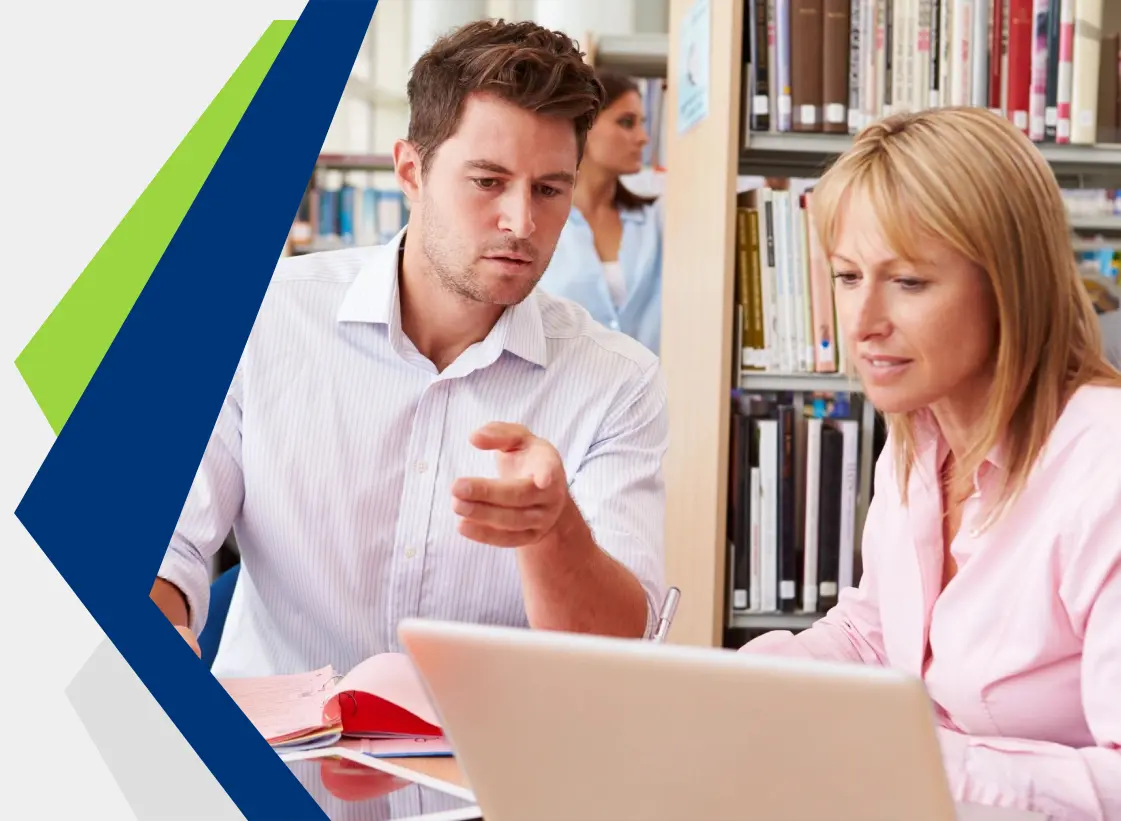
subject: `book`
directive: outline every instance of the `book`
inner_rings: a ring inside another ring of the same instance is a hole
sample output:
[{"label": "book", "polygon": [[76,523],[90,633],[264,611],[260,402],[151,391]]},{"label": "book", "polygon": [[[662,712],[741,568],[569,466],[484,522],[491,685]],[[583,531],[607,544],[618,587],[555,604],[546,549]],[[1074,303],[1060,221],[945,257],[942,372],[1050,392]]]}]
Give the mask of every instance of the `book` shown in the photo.
[{"label": "book", "polygon": [[335,745],[346,739],[363,740],[362,751],[380,757],[407,755],[450,755],[439,719],[410,660],[403,653],[381,653],[363,661],[344,676],[339,676],[330,665],[304,673],[263,677],[223,678],[218,681],[246,716],[273,748],[282,751],[304,750]]}]

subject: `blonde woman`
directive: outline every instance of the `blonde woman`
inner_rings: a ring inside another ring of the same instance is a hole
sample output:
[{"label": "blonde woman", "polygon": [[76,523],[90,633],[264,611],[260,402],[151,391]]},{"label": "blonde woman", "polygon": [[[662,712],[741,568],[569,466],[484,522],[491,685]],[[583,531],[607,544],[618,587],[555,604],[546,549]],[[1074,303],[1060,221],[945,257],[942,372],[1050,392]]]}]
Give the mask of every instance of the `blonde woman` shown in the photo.
[{"label": "blonde woman", "polygon": [[741,648],[745,652],[800,655],[901,668],[924,678],[935,708],[946,769],[955,800],[1030,810],[1063,819],[1121,819],[1121,377],[1102,357],[1098,323],[1076,271],[1059,188],[1041,154],[1012,125],[982,109],[943,109],[889,118],[864,130],[815,188],[812,213],[831,263],[838,320],[866,395],[887,418],[890,436],[879,461],[863,539],[864,578],[808,631],[767,633]]}]

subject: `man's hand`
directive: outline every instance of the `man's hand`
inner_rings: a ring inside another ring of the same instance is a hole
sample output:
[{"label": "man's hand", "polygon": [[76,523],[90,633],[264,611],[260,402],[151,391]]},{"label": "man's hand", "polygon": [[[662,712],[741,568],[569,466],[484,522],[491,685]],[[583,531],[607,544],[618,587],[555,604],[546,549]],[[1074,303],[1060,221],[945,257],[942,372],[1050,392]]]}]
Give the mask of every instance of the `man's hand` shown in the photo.
[{"label": "man's hand", "polygon": [[563,463],[555,448],[547,441],[537,437],[522,425],[495,422],[485,426],[474,433],[470,441],[478,449],[496,451],[498,479],[471,477],[457,479],[452,488],[453,508],[461,518],[458,529],[461,534],[475,541],[501,547],[520,547],[539,543],[552,536],[563,514],[571,503]]},{"label": "man's hand", "polygon": [[201,658],[201,650],[195,635],[189,627],[181,625],[174,626],[184,640],[185,640],[195,653],[195,654]]}]

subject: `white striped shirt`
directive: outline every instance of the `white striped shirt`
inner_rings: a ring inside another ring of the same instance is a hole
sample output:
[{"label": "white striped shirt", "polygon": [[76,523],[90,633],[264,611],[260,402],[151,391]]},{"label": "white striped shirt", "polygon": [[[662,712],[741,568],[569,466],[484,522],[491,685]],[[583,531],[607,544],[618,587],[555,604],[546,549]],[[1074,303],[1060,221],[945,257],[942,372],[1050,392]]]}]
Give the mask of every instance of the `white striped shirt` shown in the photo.
[{"label": "white striped shirt", "polygon": [[459,476],[496,476],[495,454],[474,449],[468,436],[492,420],[520,423],[555,446],[563,461],[571,493],[600,547],[632,571],[648,594],[647,635],[651,634],[664,587],[663,549],[664,491],[661,469],[668,436],[665,386],[657,358],[636,341],[598,325],[582,307],[537,290],[520,304],[506,310],[487,338],[469,348],[440,374],[402,332],[397,277],[400,233],[391,244],[284,259],[274,273],[159,573],[185,592],[196,634],[204,626],[209,598],[207,562],[233,528],[243,564],[213,669],[218,676],[281,674],[332,665],[341,674],[378,652],[400,651],[395,627],[403,617],[420,617],[528,627],[515,551],[474,542],[458,534],[450,487]]}]

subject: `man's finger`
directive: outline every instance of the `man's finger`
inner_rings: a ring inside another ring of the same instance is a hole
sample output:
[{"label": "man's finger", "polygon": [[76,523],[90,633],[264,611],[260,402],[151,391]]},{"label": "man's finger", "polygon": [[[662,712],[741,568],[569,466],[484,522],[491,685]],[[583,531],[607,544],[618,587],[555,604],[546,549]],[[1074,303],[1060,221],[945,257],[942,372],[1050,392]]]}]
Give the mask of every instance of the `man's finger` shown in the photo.
[{"label": "man's finger", "polygon": [[527,428],[519,424],[499,422],[492,422],[475,431],[472,435],[470,441],[474,447],[484,450],[497,450],[507,452],[519,450],[527,446],[533,437]]},{"label": "man's finger", "polygon": [[466,502],[484,503],[502,507],[528,507],[542,502],[542,492],[535,484],[533,478],[515,479],[490,479],[478,477],[467,477],[456,480],[452,487],[452,496]]},{"label": "man's finger", "polygon": [[458,532],[467,538],[477,542],[493,546],[515,548],[537,543],[544,538],[544,533],[534,530],[512,531],[502,530],[462,519],[457,526]]},{"label": "man's finger", "polygon": [[453,510],[465,520],[497,529],[507,531],[537,530],[543,528],[547,523],[547,508],[540,505],[525,507],[503,507],[481,502],[465,501],[457,498],[453,500]]}]

